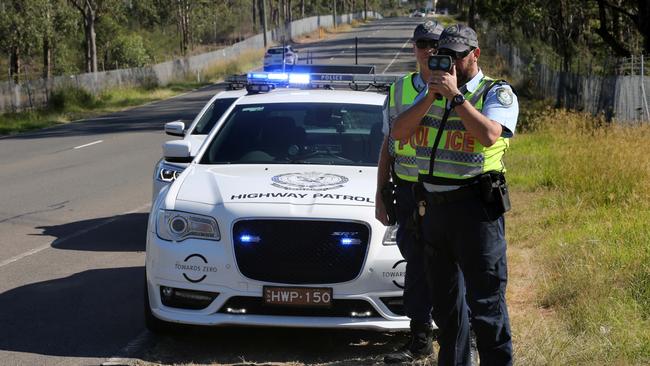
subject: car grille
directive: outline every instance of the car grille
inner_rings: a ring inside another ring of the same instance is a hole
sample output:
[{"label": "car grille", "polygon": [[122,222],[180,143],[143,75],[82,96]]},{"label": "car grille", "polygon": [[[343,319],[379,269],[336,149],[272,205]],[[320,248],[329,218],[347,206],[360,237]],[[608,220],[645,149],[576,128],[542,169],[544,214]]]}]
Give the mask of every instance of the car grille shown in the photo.
[{"label": "car grille", "polygon": [[370,235],[369,228],[366,224],[350,222],[297,220],[242,220],[235,223],[233,230],[233,239],[235,256],[240,272],[245,276],[254,280],[288,284],[322,284],[346,282],[354,279],[359,275],[366,256]]},{"label": "car grille", "polygon": [[332,299],[332,306],[327,308],[317,307],[277,306],[265,305],[261,297],[251,297],[237,296],[231,298],[220,308],[219,313],[232,313],[246,315],[264,315],[287,316],[339,317],[352,317],[352,313],[363,314],[365,318],[381,317],[369,302],[364,300],[352,299]]}]

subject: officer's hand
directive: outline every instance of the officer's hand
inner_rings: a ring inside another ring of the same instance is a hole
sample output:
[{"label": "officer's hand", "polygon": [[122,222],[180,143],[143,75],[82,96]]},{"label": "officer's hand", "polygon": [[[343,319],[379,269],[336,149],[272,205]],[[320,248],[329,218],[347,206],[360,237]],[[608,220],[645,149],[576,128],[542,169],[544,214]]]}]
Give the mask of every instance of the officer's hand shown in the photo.
[{"label": "officer's hand", "polygon": [[459,89],[457,87],[457,78],[456,74],[455,65],[452,65],[452,68],[450,72],[440,71],[433,71],[429,79],[428,87],[430,93],[435,93],[443,96],[449,99],[460,93]]},{"label": "officer's hand", "polygon": [[381,222],[384,226],[389,226],[387,213],[386,210],[385,206],[383,202],[380,194],[378,194],[375,198],[375,216],[377,220]]}]

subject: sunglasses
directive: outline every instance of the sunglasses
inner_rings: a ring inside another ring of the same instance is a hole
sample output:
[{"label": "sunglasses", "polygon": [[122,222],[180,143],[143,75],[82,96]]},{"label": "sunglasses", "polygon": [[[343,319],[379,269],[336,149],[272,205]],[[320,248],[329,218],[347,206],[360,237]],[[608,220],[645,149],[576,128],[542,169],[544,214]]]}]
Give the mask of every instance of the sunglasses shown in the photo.
[{"label": "sunglasses", "polygon": [[475,49],[471,48],[467,50],[462,52],[459,52],[448,49],[440,49],[437,54],[440,55],[450,56],[453,60],[462,59],[468,56],[468,55]]},{"label": "sunglasses", "polygon": [[437,48],[438,44],[438,41],[432,40],[426,40],[420,39],[422,40],[417,40],[416,39],[415,44],[418,49]]}]

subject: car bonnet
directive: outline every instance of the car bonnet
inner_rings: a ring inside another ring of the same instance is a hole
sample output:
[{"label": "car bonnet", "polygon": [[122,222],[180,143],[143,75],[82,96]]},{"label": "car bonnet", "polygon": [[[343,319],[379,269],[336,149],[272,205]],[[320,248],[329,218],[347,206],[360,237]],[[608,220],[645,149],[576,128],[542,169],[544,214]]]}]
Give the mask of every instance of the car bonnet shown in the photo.
[{"label": "car bonnet", "polygon": [[176,199],[213,205],[243,203],[273,203],[303,205],[324,204],[328,205],[375,206],[374,200],[376,183],[376,167],[357,167],[310,165],[241,165],[237,166],[196,166],[186,175],[178,192]]}]

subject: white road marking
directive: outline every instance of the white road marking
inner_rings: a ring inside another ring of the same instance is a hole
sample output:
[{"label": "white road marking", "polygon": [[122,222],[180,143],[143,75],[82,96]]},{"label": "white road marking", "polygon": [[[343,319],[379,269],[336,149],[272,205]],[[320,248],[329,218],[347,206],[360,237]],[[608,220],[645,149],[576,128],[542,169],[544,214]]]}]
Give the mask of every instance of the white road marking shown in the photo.
[{"label": "white road marking", "polygon": [[117,355],[110,358],[105,362],[100,365],[103,366],[108,366],[127,365],[128,363],[125,358],[132,354],[136,350],[142,347],[150,338],[150,331],[144,330],[117,353]]},{"label": "white road marking", "polygon": [[331,57],[330,60],[334,60],[334,57]]},{"label": "white road marking", "polygon": [[388,65],[383,71],[382,73],[385,73],[387,69],[391,66],[400,54],[402,49],[403,50],[406,46],[406,45],[410,43],[410,40],[407,40],[403,45],[400,50],[401,51],[398,51],[394,57]]},{"label": "white road marking", "polygon": [[86,144],[74,147],[74,149],[78,149],[86,147],[93,145],[98,144],[104,141],[102,140],[99,140]]},{"label": "white road marking", "polygon": [[15,262],[32,255],[40,252],[48,248],[56,247],[57,245],[69,240],[106,225],[116,221],[119,217],[123,215],[135,213],[141,211],[151,205],[148,203],[135,209],[119,214],[114,217],[92,226],[76,232],[68,236],[57,239],[50,244],[44,245],[18,255],[1,262],[0,263],[0,267],[2,267]]}]

